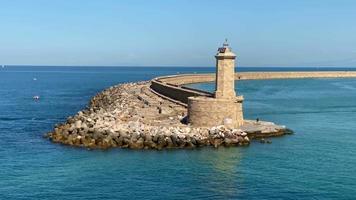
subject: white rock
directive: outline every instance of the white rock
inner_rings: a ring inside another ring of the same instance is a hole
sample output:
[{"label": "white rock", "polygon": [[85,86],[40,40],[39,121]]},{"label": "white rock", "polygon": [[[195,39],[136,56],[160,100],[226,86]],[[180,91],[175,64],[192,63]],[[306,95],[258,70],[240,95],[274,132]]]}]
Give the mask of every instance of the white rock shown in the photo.
[{"label": "white rock", "polygon": [[248,136],[244,137],[244,140],[248,142],[250,141],[248,137],[246,137]]},{"label": "white rock", "polygon": [[82,121],[78,120],[77,120],[75,123],[75,128],[79,129],[80,127],[81,129]]}]

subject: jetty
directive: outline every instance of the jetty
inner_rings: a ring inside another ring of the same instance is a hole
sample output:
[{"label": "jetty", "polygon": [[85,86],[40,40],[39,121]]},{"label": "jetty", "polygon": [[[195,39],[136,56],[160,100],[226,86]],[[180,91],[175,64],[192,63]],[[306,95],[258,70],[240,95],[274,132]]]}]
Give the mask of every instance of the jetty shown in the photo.
[{"label": "jetty", "polygon": [[[243,96],[235,92],[235,80],[278,79],[301,78],[356,78],[356,72],[336,71],[328,72],[234,72],[236,56],[226,42],[218,51],[216,55],[216,74],[184,74],[160,77],[147,81],[120,84],[109,88],[99,93],[91,99],[87,108],[68,118],[65,122],[55,125],[54,130],[44,135],[53,142],[91,149],[97,148],[106,149],[115,147],[137,149],[150,149],[193,148],[207,146],[215,147],[224,146],[248,146],[253,139],[280,136],[292,133],[287,127],[269,122],[257,120],[244,119],[243,110]],[[213,81],[216,83],[216,91],[212,93],[187,87],[187,84]]]}]

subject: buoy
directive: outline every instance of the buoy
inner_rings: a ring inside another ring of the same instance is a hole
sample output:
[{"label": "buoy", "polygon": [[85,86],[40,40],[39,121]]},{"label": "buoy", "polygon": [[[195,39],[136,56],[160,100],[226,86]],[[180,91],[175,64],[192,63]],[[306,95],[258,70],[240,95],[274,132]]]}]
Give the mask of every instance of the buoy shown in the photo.
[{"label": "buoy", "polygon": [[36,79],[38,78],[33,78],[34,81],[38,80]]}]

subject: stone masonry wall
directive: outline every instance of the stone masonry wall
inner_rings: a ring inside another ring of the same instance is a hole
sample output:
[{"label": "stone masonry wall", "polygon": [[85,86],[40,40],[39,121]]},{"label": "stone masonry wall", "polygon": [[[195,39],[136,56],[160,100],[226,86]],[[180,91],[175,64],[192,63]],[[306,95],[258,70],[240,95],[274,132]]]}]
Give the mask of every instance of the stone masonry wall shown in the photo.
[{"label": "stone masonry wall", "polygon": [[213,96],[213,94],[207,92],[191,89],[178,86],[169,84],[155,80],[152,80],[150,88],[152,89],[156,92],[168,98],[173,100],[178,101],[185,105],[185,107],[188,102],[188,97],[195,96]]},{"label": "stone masonry wall", "polygon": [[242,99],[237,98],[235,102],[230,99],[220,99],[205,97],[190,97],[188,101],[188,114],[189,118],[188,121],[192,126],[201,127],[210,127],[220,125],[224,125],[234,127],[238,127],[243,124],[242,107]]},{"label": "stone masonry wall", "polygon": [[216,85],[215,98],[234,98],[236,95],[234,88],[234,68],[235,64],[233,59],[223,59],[221,60],[217,59],[216,83]]},{"label": "stone masonry wall", "polygon": [[[210,96],[213,94],[183,87],[180,85],[188,84],[206,82],[211,82],[215,81],[215,73],[210,74],[194,74],[178,75],[162,77],[159,77],[151,81],[151,89],[158,93],[168,97],[175,100],[182,102],[183,104],[187,104],[188,98],[190,96]],[[246,80],[269,79],[286,79],[309,78],[356,78],[356,71],[315,71],[313,72],[240,72],[235,74],[235,80]]]}]

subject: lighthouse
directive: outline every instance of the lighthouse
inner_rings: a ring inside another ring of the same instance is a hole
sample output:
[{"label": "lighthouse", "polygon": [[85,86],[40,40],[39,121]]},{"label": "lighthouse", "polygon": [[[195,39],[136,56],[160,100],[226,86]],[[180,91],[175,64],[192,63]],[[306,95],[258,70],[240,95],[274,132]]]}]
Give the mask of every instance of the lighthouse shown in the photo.
[{"label": "lighthouse", "polygon": [[226,40],[222,47],[219,48],[215,56],[216,60],[215,94],[211,97],[202,96],[190,97],[188,99],[188,121],[192,126],[209,127],[221,125],[225,125],[229,127],[238,127],[244,124],[242,104],[244,96],[236,96],[235,87],[235,63],[236,55],[232,51],[232,50]]},{"label": "lighthouse", "polygon": [[236,56],[232,51],[227,42],[227,40],[225,40],[225,42],[222,47],[218,48],[218,52],[215,56],[216,60],[216,83],[215,98],[219,98],[230,99],[235,98],[236,94],[235,93],[234,85],[235,83],[234,78],[235,72],[234,67],[235,69],[235,60]]}]

